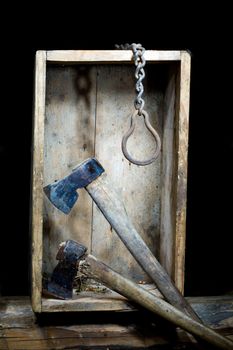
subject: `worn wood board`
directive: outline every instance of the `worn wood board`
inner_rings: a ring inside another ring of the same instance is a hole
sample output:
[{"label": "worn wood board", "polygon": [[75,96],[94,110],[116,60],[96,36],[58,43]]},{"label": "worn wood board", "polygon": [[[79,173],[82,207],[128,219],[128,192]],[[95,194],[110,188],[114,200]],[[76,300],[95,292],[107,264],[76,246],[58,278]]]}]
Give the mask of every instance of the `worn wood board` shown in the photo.
[{"label": "worn wood board", "polygon": [[[204,323],[216,329],[228,330],[233,332],[233,299],[232,295],[223,295],[219,296],[187,297],[187,299],[195,310]],[[13,296],[9,297],[0,297],[0,329],[13,328],[27,328],[33,326],[36,321],[36,318],[32,310],[30,298],[27,296]],[[130,309],[129,301],[127,306],[126,299],[113,291],[112,294],[112,298],[118,298],[119,303],[124,303],[125,311],[136,310],[132,305]],[[103,302],[103,312],[104,310],[104,303],[108,298],[96,296],[92,299],[91,293],[83,292],[81,294],[81,298],[88,298],[91,303],[91,297],[93,302],[98,302],[101,298]],[[159,296],[158,291],[151,285],[143,287],[149,291],[154,293],[155,295]],[[65,301],[57,300],[50,300],[51,304],[53,303],[55,310],[55,301],[59,304],[59,302],[64,305]],[[78,323],[82,323],[80,318],[77,317]],[[62,320],[62,315],[59,319]],[[120,309],[123,309],[122,305]],[[57,315],[58,319],[59,315]]]},{"label": "worn wood board", "polygon": [[[48,67],[47,73],[44,163],[44,183],[47,184],[68,174],[76,164],[87,158],[95,155],[103,165],[114,188],[120,192],[129,215],[143,238],[154,253],[158,256],[159,250],[160,183],[160,158],[154,163],[146,167],[140,167],[130,164],[124,157],[121,150],[121,140],[130,123],[130,116],[134,109],[133,104],[135,93],[134,68],[121,66],[101,66],[92,67],[88,66],[62,67]],[[75,239],[86,245],[91,252],[101,259],[126,276],[138,281],[148,279],[95,205],[92,212],[92,201],[84,190],[79,190],[79,201],[72,210],[70,215],[65,215],[52,206],[48,199],[44,197],[44,209],[43,252],[44,272],[50,274],[56,263],[55,258],[59,243],[67,239]],[[163,92],[161,86],[161,75],[159,67],[147,66],[148,78],[144,88],[147,90],[146,99],[147,110],[153,125],[161,135],[161,129],[163,114]],[[128,142],[130,152],[141,159],[153,153],[154,143],[153,139],[145,127],[142,118],[138,118],[138,123],[135,132]],[[159,73],[159,83],[153,84],[157,79]],[[87,85],[89,90],[85,91]]]},{"label": "worn wood board", "polygon": [[38,51],[36,55],[35,66],[34,107],[34,117],[33,140],[33,155],[32,178],[32,272],[32,302],[34,310],[37,312],[41,312],[41,301],[42,279],[42,260],[43,238],[43,177],[44,145],[44,129],[45,107],[45,96],[46,74],[46,55],[44,51]]},{"label": "worn wood board", "polygon": [[[69,174],[76,165],[94,154],[95,122],[96,96],[96,68],[91,66],[85,67],[81,66],[75,67],[53,67],[47,67],[46,102],[45,133],[44,152],[44,184],[48,184]],[[79,193],[79,201],[68,216],[64,214],[53,206],[44,195],[44,216],[43,239],[43,272],[50,274],[57,263],[55,259],[59,243],[68,239],[73,239],[85,244],[90,251],[91,245],[92,213],[92,201],[88,194],[83,189]]]},{"label": "worn wood board", "polygon": [[176,175],[176,143],[174,129],[175,131],[176,113],[176,86],[177,70],[172,67],[169,73],[168,82],[164,99],[164,105],[162,134],[163,133],[162,141],[163,139],[162,150],[163,148],[161,164],[161,198],[160,221],[160,261],[170,275],[173,275],[174,269],[174,261],[175,221],[176,199],[175,189],[176,189],[175,183]]},{"label": "worn wood board", "polygon": [[[72,51],[39,51],[37,55],[34,142],[33,199],[33,262],[32,266],[33,286],[32,285],[34,310],[40,313],[41,305],[42,249],[43,251],[43,273],[50,274],[56,263],[55,257],[59,243],[63,240],[73,238],[85,244],[89,250],[121,273],[137,281],[142,280],[148,281],[146,276],[124,247],[84,190],[79,191],[81,197],[68,217],[53,207],[44,196],[43,213],[42,218],[42,186],[62,177],[70,172],[72,168],[86,158],[96,155],[103,164],[114,187],[118,189],[124,200],[128,212],[137,229],[155,254],[172,276],[180,290],[183,291],[184,279],[185,226],[187,165],[188,119],[190,68],[190,57],[188,53],[180,51],[148,51],[145,86],[145,108],[149,113],[152,125],[158,130],[162,139],[162,153],[157,162],[145,168],[129,165],[122,155],[120,145],[122,136],[129,126],[129,115],[133,111],[134,89],[134,68],[130,51]],[[129,139],[128,146],[132,155],[144,158],[152,153],[153,143],[143,127],[140,117],[134,136]],[[150,65],[149,62],[161,64]]]},{"label": "worn wood board", "polygon": [[[139,348],[137,349],[156,347],[156,349],[175,349],[178,347],[192,349],[193,338],[187,338],[187,333],[180,329],[161,327],[157,327],[156,321],[152,326],[149,321],[142,318],[139,324],[135,322],[135,316],[132,323],[127,323],[122,315],[122,324],[113,320],[107,324],[102,322],[101,317],[99,323],[93,324],[89,322],[85,324],[82,318],[77,314],[76,322],[64,322],[63,315],[59,314],[55,316],[57,322],[49,324],[36,323],[35,316],[32,310],[29,297],[5,297],[0,299],[0,349],[5,350],[68,349],[104,349],[109,348],[120,349]],[[203,297],[197,298],[193,297],[188,299],[204,322],[214,328],[222,334],[233,340],[233,301],[232,296],[220,296],[218,297]]]},{"label": "worn wood board", "polygon": [[[54,62],[67,63],[72,63],[76,64],[81,62],[84,63],[103,63],[108,64],[115,63],[132,63],[132,59],[133,55],[131,50],[84,50],[86,51],[78,50],[62,50],[56,51],[47,51],[47,60],[54,63]],[[152,63],[163,61],[179,61],[181,58],[181,51],[173,51],[165,50],[167,51],[153,50],[147,50],[145,53],[145,58],[147,62],[154,62]]]},{"label": "worn wood board", "polygon": [[[101,66],[97,68],[97,98],[96,121],[95,155],[105,168],[109,181],[122,198],[129,216],[136,228],[152,251],[158,256],[159,244],[160,187],[160,157],[151,165],[144,167],[140,167],[130,163],[124,156],[121,150],[121,140],[123,135],[129,127],[131,115],[134,111],[133,103],[135,95],[134,67],[110,66]],[[93,218],[92,251],[95,255],[124,275],[136,281],[149,279],[139,266],[101,213],[96,205],[94,205]],[[151,65],[147,70],[147,84],[145,83],[146,96],[145,105],[153,126],[161,135],[161,126],[163,107],[163,94],[156,80],[156,74],[160,68]],[[143,118],[138,117],[135,133],[129,138],[128,145],[129,152],[139,159],[149,158],[153,151],[155,146],[153,138],[144,125]]]},{"label": "worn wood board", "polygon": [[175,242],[173,251],[174,253],[174,257],[173,274],[175,283],[182,293],[184,292],[185,254],[186,228],[186,211],[187,189],[187,177],[188,145],[189,123],[189,109],[190,87],[191,61],[191,57],[189,53],[185,51],[181,53],[181,63],[179,69],[181,78],[176,80],[176,87],[177,99],[176,104],[177,112],[175,132],[176,132],[176,145],[175,147],[177,156],[176,165],[176,180],[174,181],[176,188],[176,200],[174,216],[176,217],[175,222]]},{"label": "worn wood board", "polygon": [[[73,298],[70,300],[62,300],[46,298],[42,298],[42,310],[45,312],[70,311],[88,312],[93,311],[135,311],[136,307],[135,303],[131,302],[127,299],[121,295],[107,288],[106,292],[87,291],[83,291],[77,294],[75,290],[73,292]],[[154,295],[158,297],[162,297],[161,293],[158,290],[153,284],[140,285],[140,286]]]}]

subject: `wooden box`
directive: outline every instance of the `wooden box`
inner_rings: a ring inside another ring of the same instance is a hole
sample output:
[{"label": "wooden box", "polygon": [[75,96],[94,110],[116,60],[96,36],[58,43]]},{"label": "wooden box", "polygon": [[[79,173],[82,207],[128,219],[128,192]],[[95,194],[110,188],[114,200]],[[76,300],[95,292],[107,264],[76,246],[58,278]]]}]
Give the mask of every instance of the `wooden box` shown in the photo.
[{"label": "wooden box", "polygon": [[[109,310],[127,310],[132,308],[125,298],[110,292],[84,291],[67,301],[42,297],[42,275],[49,276],[56,264],[55,258],[59,243],[67,239],[75,239],[86,245],[91,252],[123,275],[146,287],[150,285],[150,281],[104,218],[85,190],[79,190],[80,198],[68,216],[55,209],[43,194],[44,186],[68,174],[79,163],[89,157],[95,156],[103,165],[114,188],[118,190],[123,198],[128,214],[143,238],[174,280],[178,288],[183,292],[184,282],[185,236],[188,130],[190,71],[190,55],[183,51],[146,51],[146,77],[144,81],[145,93],[145,109],[149,114],[151,122],[161,136],[162,146],[161,154],[157,161],[145,167],[130,164],[124,157],[121,150],[121,138],[129,126],[129,117],[134,110],[135,87],[134,68],[131,51],[38,51],[36,55],[33,167],[32,210],[32,303],[34,312]],[[145,159],[153,152],[154,143],[142,120],[138,118],[136,130],[128,142],[129,150],[136,158]]]}]

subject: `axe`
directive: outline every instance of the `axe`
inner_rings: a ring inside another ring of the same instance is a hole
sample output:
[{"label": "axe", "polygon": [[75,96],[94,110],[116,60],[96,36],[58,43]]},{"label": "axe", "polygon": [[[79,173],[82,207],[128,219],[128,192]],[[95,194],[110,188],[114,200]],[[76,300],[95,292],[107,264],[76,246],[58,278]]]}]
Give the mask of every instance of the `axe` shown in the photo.
[{"label": "axe", "polygon": [[190,305],[176,287],[170,277],[152,253],[133,225],[128,216],[124,205],[118,195],[108,183],[106,174],[104,174],[104,169],[100,163],[94,158],[89,158],[76,167],[71,174],[56,182],[43,188],[45,193],[54,206],[67,215],[74,205],[78,198],[77,188],[85,188],[115,231],[139,264],[155,283],[158,288],[165,298],[169,302],[178,309],[183,311],[199,322],[201,321]]},{"label": "axe", "polygon": [[181,311],[177,309],[165,301],[159,298],[113,270],[105,264],[93,256],[86,254],[86,247],[73,240],[69,240],[61,244],[56,257],[59,262],[55,268],[52,275],[51,280],[47,282],[47,294],[54,295],[55,292],[57,298],[65,299],[70,292],[72,296],[72,281],[71,274],[67,274],[69,267],[72,271],[77,270],[83,275],[101,282],[108,287],[149,310],[177,326],[182,328],[197,337],[220,349],[233,349],[233,342],[222,336],[210,328],[196,321]]},{"label": "axe", "polygon": [[54,297],[60,299],[71,299],[73,294],[73,286],[74,280],[77,274],[77,261],[86,253],[87,249],[86,247],[72,240],[69,240],[64,243],[60,244],[58,252],[56,258],[59,262],[53,271],[50,280],[43,279],[43,294],[47,296]]}]

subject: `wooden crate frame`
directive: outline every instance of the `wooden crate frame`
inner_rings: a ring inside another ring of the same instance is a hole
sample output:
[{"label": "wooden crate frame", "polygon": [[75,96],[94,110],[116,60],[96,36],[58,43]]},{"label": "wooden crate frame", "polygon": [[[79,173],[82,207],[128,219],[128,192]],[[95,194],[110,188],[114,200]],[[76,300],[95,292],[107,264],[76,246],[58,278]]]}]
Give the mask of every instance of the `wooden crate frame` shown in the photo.
[{"label": "wooden crate frame", "polygon": [[[91,298],[87,298],[79,303],[72,300],[68,302],[64,301],[54,300],[50,303],[42,303],[42,270],[43,208],[43,161],[45,107],[46,85],[46,67],[47,63],[67,64],[110,64],[132,64],[132,52],[119,50],[109,51],[38,51],[36,55],[35,76],[34,124],[33,170],[32,187],[32,307],[35,312],[66,311],[105,310],[121,310],[130,308],[124,299],[118,300],[105,300],[101,303]],[[189,94],[190,86],[190,56],[188,52],[184,51],[151,51],[147,50],[145,54],[146,61],[150,63],[167,62],[178,62],[180,66],[179,93],[178,119],[178,125],[176,125],[176,177],[174,186],[176,199],[173,202],[173,210],[175,214],[175,225],[174,230],[175,234],[173,250],[174,256],[172,276],[176,285],[183,294],[184,287],[185,234],[186,216],[187,160],[188,138]],[[167,198],[166,187],[170,179],[166,178],[163,185],[164,197]],[[166,211],[166,203],[163,203],[164,209]],[[162,264],[164,257],[160,256]],[[108,308],[102,306],[105,302]],[[165,149],[167,145],[163,145]]]}]

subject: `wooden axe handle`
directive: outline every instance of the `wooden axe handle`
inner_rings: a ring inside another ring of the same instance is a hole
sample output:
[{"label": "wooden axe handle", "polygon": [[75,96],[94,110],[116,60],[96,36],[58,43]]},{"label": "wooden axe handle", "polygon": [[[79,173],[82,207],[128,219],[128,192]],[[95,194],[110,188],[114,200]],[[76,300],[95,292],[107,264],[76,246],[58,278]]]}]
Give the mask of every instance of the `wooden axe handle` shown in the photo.
[{"label": "wooden axe handle", "polygon": [[79,271],[88,277],[90,277],[99,280],[110,288],[121,294],[131,300],[139,304],[158,315],[198,337],[220,349],[226,349],[228,350],[233,349],[233,342],[217,333],[213,330],[194,320],[165,301],[155,296],[138,285],[122,276],[100,261],[92,255],[87,255],[84,260],[81,261],[79,265]]},{"label": "wooden axe handle", "polygon": [[106,174],[103,174],[87,186],[86,189],[105,217],[128,249],[143,269],[149,275],[165,298],[174,306],[188,314],[194,319],[200,322],[202,322],[192,308],[176,287],[167,273],[152,253],[135,228],[129,218],[122,202],[112,188],[107,182]]}]

